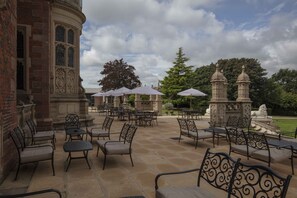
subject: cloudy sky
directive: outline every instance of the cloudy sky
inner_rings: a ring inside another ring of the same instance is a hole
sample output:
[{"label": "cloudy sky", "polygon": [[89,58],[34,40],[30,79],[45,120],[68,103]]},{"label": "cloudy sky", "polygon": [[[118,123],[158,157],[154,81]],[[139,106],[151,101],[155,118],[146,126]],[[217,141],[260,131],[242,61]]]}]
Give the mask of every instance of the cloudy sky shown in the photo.
[{"label": "cloudy sky", "polygon": [[128,64],[133,65],[136,69],[135,73],[139,76],[142,83],[146,85],[157,85],[158,80],[162,80],[175,58],[179,47],[182,47],[186,56],[190,58],[188,64],[197,67],[215,62],[219,59],[247,57],[246,58],[257,58],[270,75],[282,68],[297,69],[297,0],[292,0],[83,0],[83,11],[87,19],[84,25],[81,40],[81,75],[84,88],[98,88],[98,81],[101,77],[100,73],[103,69],[104,63],[123,58]]}]

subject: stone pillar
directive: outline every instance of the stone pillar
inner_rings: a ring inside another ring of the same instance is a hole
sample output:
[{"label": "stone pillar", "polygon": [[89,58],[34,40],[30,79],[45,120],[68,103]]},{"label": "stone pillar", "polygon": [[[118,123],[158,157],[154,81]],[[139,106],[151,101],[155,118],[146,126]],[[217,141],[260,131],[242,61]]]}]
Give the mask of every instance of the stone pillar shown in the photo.
[{"label": "stone pillar", "polygon": [[249,90],[250,80],[249,76],[245,73],[245,68],[246,67],[242,66],[242,72],[238,77],[236,82],[238,86],[238,96],[236,100],[238,102],[240,102],[242,108],[241,117],[246,117],[250,118],[251,116],[251,101],[249,97]]},{"label": "stone pillar", "polygon": [[155,96],[155,100],[154,104],[155,104],[153,109],[154,111],[158,111],[158,115],[162,115],[162,100],[161,95],[157,95]]},{"label": "stone pillar", "polygon": [[114,107],[119,107],[120,102],[120,98],[117,96],[115,96],[114,99],[113,103],[114,101]]},{"label": "stone pillar", "polygon": [[140,95],[139,94],[135,94],[135,109],[141,109],[141,102]]},{"label": "stone pillar", "polygon": [[210,122],[215,125],[218,126],[224,126],[226,122],[226,103],[228,102],[227,95],[227,84],[228,86],[227,80],[223,74],[219,71],[219,68],[217,64],[216,66],[216,70],[211,79],[212,89],[212,97],[210,103]]}]

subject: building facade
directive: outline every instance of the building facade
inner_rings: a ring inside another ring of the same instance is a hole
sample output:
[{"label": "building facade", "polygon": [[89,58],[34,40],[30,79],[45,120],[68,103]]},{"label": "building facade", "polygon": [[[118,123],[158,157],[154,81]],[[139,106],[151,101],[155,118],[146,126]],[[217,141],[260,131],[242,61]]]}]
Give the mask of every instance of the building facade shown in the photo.
[{"label": "building facade", "polygon": [[82,120],[92,120],[88,113],[88,105],[84,89],[81,84],[79,59],[80,49],[80,37],[82,30],[82,26],[86,19],[82,11],[82,0],[0,0],[0,110],[0,179],[6,175],[11,167],[15,164],[17,155],[11,155],[11,151],[15,150],[9,135],[10,130],[19,125],[24,125],[26,116],[35,119],[39,128],[48,129],[54,125],[58,126],[63,124],[65,116],[69,113],[75,113],[79,115]]}]

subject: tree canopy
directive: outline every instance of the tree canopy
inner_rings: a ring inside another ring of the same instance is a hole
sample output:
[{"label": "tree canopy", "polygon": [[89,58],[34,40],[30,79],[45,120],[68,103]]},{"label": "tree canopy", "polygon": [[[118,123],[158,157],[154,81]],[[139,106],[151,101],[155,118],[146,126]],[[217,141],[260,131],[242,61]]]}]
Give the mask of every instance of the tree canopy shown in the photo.
[{"label": "tree canopy", "polygon": [[277,73],[273,74],[271,78],[272,78],[272,80],[282,86],[285,91],[287,92],[291,92],[297,94],[297,70],[284,69],[280,69]]},{"label": "tree canopy", "polygon": [[297,70],[281,69],[269,78],[267,77],[267,73],[258,60],[253,58],[241,58],[221,59],[216,62],[209,65],[205,65],[197,68],[193,71],[193,66],[187,66],[186,62],[190,59],[186,57],[181,48],[179,48],[173,67],[168,70],[167,75],[162,82],[162,92],[165,94],[164,99],[171,102],[177,107],[183,107],[189,102],[183,97],[177,96],[177,93],[191,87],[198,89],[208,95],[207,97],[197,97],[191,98],[195,107],[207,106],[211,98],[211,85],[210,81],[212,76],[215,71],[215,65],[218,64],[220,71],[222,71],[228,82],[228,88],[227,92],[229,100],[234,101],[237,99],[237,94],[238,86],[236,83],[238,77],[242,71],[242,66],[245,66],[245,71],[248,75],[250,79],[250,91],[249,95],[252,102],[252,107],[257,108],[263,104],[272,109],[272,113],[280,115],[297,115]]},{"label": "tree canopy", "polygon": [[176,104],[177,103],[177,99],[181,98],[181,97],[177,95],[177,93],[186,89],[189,88],[193,72],[192,70],[193,66],[189,66],[185,64],[190,59],[184,55],[183,50],[181,46],[176,54],[178,56],[176,57],[172,67],[167,71],[166,72],[167,74],[161,82],[162,92],[163,93],[165,94],[164,98],[167,99]]},{"label": "tree canopy", "polygon": [[134,73],[135,69],[133,66],[129,65],[121,59],[119,60],[110,61],[104,64],[104,69],[99,73],[105,76],[102,79],[98,81],[100,86],[102,86],[102,91],[107,91],[113,89],[118,89],[124,86],[130,89],[136,88],[137,87],[141,85],[141,81],[140,81],[138,76]]}]

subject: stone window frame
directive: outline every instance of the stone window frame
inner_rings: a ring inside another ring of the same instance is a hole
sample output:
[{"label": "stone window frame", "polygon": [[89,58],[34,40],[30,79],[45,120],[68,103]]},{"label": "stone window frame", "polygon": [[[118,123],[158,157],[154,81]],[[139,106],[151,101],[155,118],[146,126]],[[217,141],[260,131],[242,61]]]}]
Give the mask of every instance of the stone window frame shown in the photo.
[{"label": "stone window frame", "polygon": [[[79,68],[78,56],[79,54],[79,38],[80,34],[77,28],[68,24],[64,23],[60,21],[54,21],[53,36],[53,43],[54,41],[53,50],[53,64],[55,68],[54,81],[54,93],[58,95],[70,95],[77,94],[78,88],[75,83],[78,78]],[[57,46],[62,45],[65,49],[64,56],[64,64],[57,64]],[[64,41],[57,41],[56,36],[56,30],[59,26],[63,27],[65,31],[64,32]],[[68,39],[69,30],[71,32],[73,39]],[[72,49],[72,62],[69,58]]]},{"label": "stone window frame", "polygon": [[[55,60],[55,65],[56,67],[60,67],[77,68],[77,64],[75,60],[76,58],[77,49],[77,45],[76,38],[77,34],[75,30],[75,28],[70,27],[61,23],[56,23],[55,26],[54,33],[55,39],[54,37],[55,47],[55,52],[54,56],[55,56],[54,62]],[[57,46],[62,46],[60,45],[64,46],[65,50],[64,57],[64,65],[58,65],[57,62]],[[57,41],[56,38],[56,30],[59,26],[64,28],[64,41]],[[68,39],[68,36],[70,29],[73,33],[73,43],[70,43]],[[71,61],[69,61],[69,49],[72,49],[73,51],[73,60]],[[69,62],[73,63],[71,64],[73,65],[69,65]]]}]

